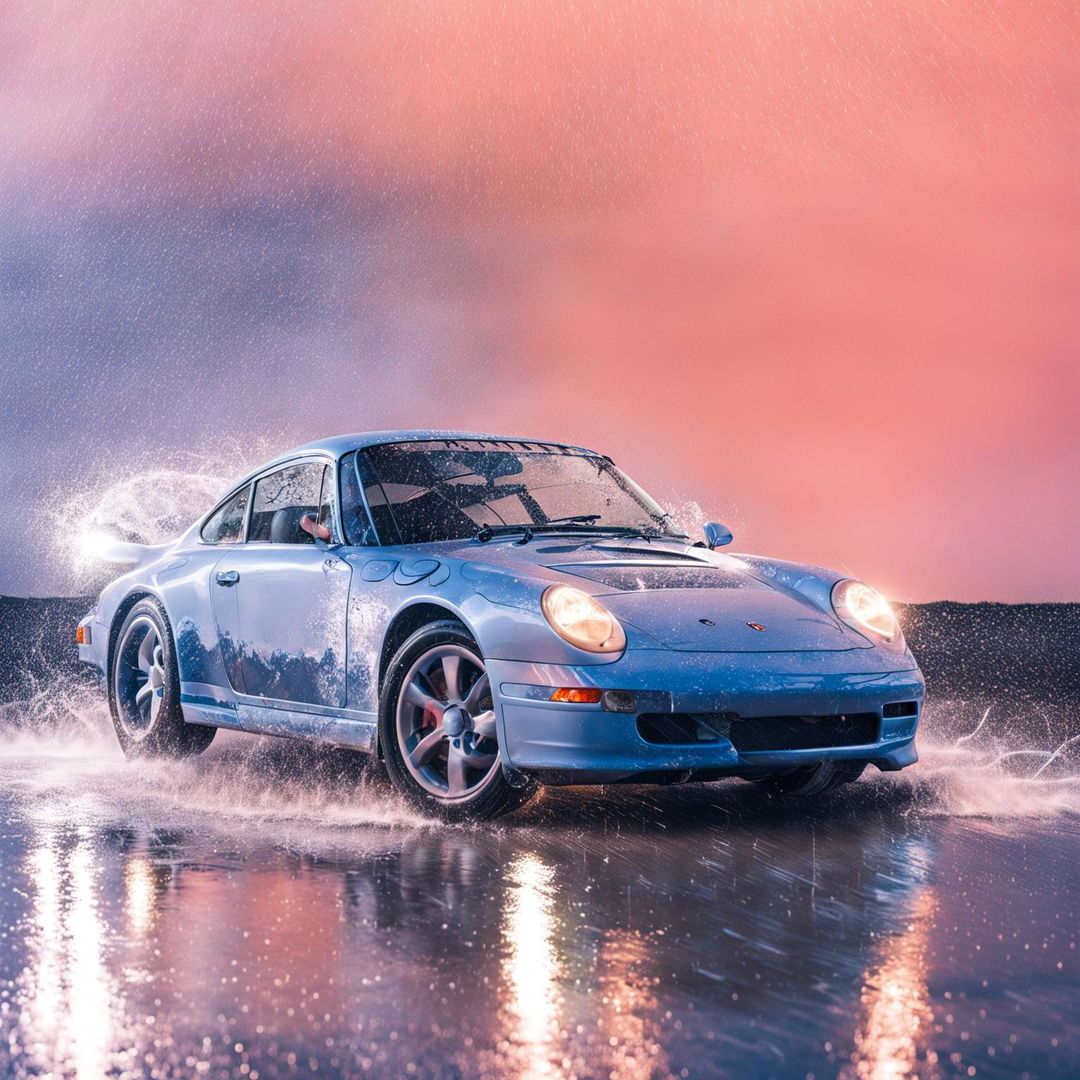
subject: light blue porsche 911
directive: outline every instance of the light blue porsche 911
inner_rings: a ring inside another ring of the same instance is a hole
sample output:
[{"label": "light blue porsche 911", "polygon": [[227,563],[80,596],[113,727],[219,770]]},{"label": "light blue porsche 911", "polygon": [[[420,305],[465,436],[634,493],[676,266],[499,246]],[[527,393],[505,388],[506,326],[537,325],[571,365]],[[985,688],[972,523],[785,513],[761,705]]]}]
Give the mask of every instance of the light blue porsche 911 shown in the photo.
[{"label": "light blue porsche 911", "polygon": [[730,542],[731,532],[711,523],[697,542],[676,531],[668,514],[605,456],[573,445],[430,430],[335,437],[288,452],[235,485],[222,501],[176,541],[159,547],[113,542],[106,556],[126,566],[77,629],[81,658],[104,672],[118,739],[128,755],[185,756],[203,751],[219,728],[316,740],[377,754],[404,795],[417,807],[450,819],[493,817],[521,805],[543,784],[666,783],[742,777],[781,793],[814,794],[856,779],[868,764],[894,771],[916,762],[915,740],[924,682],[886,599],[864,583],[819,568],[714,550]]}]

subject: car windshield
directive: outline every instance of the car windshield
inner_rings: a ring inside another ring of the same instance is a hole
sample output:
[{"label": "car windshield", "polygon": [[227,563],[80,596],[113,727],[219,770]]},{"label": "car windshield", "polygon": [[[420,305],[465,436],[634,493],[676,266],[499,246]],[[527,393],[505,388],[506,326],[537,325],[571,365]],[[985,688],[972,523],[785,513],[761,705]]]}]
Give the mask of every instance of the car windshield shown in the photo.
[{"label": "car windshield", "polygon": [[469,538],[484,526],[525,525],[536,527],[563,520],[568,531],[576,527],[634,529],[653,535],[671,534],[666,514],[653,500],[602,456],[557,445],[502,441],[442,440],[388,444],[369,447],[357,453],[357,467],[376,529],[383,542],[406,544]]}]

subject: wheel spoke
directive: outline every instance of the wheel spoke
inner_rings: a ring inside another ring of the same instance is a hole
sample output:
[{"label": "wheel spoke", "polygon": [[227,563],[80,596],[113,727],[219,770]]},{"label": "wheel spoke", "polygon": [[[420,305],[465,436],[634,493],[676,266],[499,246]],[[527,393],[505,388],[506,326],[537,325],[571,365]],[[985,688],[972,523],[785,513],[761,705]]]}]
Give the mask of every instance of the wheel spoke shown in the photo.
[{"label": "wheel spoke", "polygon": [[466,710],[474,715],[482,712],[481,705],[489,691],[490,681],[487,674],[483,672],[470,689],[464,703]]},{"label": "wheel spoke", "polygon": [[443,729],[439,727],[422,738],[412,750],[409,755],[409,759],[413,766],[418,769],[427,765],[437,752],[444,739]]},{"label": "wheel spoke", "polygon": [[498,756],[497,751],[482,751],[472,748],[465,753],[466,762],[471,768],[479,770],[486,770],[495,762]]},{"label": "wheel spoke", "polygon": [[475,734],[484,738],[493,739],[497,738],[495,714],[493,710],[488,710],[472,716],[472,729]]},{"label": "wheel spoke", "polygon": [[148,675],[155,663],[155,650],[157,646],[157,635],[152,629],[148,629],[139,647],[137,654],[137,668]]},{"label": "wheel spoke", "polygon": [[468,759],[460,746],[455,746],[450,743],[447,762],[447,780],[449,794],[454,795],[462,794],[468,789],[467,772]]},{"label": "wheel spoke", "polygon": [[445,681],[447,698],[451,701],[458,702],[462,700],[460,679],[461,673],[461,659],[457,654],[447,653],[442,658],[442,668]]},{"label": "wheel spoke", "polygon": [[403,700],[420,709],[432,708],[436,710],[441,717],[442,709],[441,703],[424,689],[419,680],[419,676],[410,681],[405,687],[403,693]]},{"label": "wheel spoke", "polygon": [[141,710],[143,706],[147,704],[149,699],[153,697],[154,688],[148,680],[135,694],[135,704]]}]

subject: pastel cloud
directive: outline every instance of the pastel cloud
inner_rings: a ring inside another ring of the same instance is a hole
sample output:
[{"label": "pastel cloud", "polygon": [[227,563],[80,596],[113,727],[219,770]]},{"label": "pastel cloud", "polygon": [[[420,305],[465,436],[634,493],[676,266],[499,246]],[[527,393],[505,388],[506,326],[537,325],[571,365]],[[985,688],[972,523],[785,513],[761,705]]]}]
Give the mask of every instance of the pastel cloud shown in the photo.
[{"label": "pastel cloud", "polygon": [[[563,436],[604,447],[664,498],[696,497],[716,516],[734,516],[740,544],[853,569],[905,598],[1077,598],[1080,576],[1071,541],[1080,527],[1077,362],[1076,146],[1078,29],[1066,4],[835,3],[596,3],[56,5],[47,20],[28,5],[1,15],[6,206],[47,268],[87,216],[111,214],[111,239],[90,242],[123,262],[134,230],[143,245],[121,274],[110,261],[91,291],[99,303],[148,281],[149,307],[137,318],[126,298],[108,329],[133,329],[125,353],[93,352],[93,364],[127,374],[161,346],[159,308],[220,312],[214,335],[193,325],[168,342],[187,424],[163,407],[155,416],[154,439],[206,438],[226,421],[216,405],[191,427],[205,373],[227,371],[246,398],[245,423],[289,437],[411,419]],[[53,284],[33,326],[34,341],[71,334],[78,298]],[[71,392],[69,417],[94,415],[102,371]],[[250,272],[213,239],[222,223],[241,234]],[[28,349],[47,383],[58,357],[16,336],[14,350]],[[193,237],[184,272],[152,250],[157,235],[178,252]],[[301,374],[281,382],[290,350],[304,353]],[[289,384],[289,405],[259,389]]]}]

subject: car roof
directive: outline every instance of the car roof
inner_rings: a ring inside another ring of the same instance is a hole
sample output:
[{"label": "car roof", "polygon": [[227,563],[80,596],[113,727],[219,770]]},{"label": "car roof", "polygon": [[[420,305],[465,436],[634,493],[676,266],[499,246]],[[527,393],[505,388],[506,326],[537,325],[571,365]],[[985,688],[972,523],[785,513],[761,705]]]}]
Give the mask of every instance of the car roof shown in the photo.
[{"label": "car roof", "polygon": [[547,439],[540,439],[451,430],[386,430],[333,436],[311,442],[294,448],[261,465],[242,479],[232,484],[230,490],[236,489],[267,469],[305,455],[330,455],[336,458],[355,449],[391,443],[448,440],[524,443],[562,447],[587,453],[596,453],[590,449]]},{"label": "car roof", "polygon": [[546,445],[563,446],[588,452],[586,448],[573,446],[550,439],[540,439],[453,430],[387,430],[371,432],[334,436],[297,447],[292,454],[314,451],[328,451],[338,456],[356,448],[400,442],[455,440],[472,441],[476,440],[520,443],[533,443]]}]

